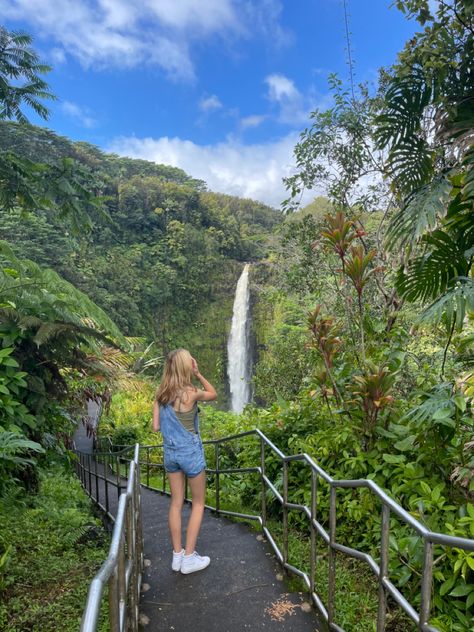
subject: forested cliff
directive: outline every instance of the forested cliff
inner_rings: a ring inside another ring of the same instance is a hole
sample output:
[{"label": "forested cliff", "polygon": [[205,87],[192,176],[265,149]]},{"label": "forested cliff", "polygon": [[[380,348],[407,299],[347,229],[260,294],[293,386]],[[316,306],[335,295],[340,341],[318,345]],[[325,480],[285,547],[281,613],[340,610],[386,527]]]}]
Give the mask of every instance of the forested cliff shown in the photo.
[{"label": "forested cliff", "polygon": [[208,191],[204,182],[196,180],[177,168],[108,154],[87,143],[74,143],[46,129],[3,121],[0,125],[0,146],[36,162],[57,162],[65,159],[82,167],[81,178],[102,200],[102,209],[93,209],[76,228],[69,226],[59,214],[47,209],[28,214],[2,210],[0,214],[0,232],[19,257],[31,259],[41,266],[50,267],[101,306],[126,336],[142,337],[149,342],[155,341],[155,353],[161,355],[177,345],[189,345],[201,360],[203,368],[224,390],[225,378],[225,344],[231,315],[233,291],[243,261],[260,259],[266,254],[271,231],[281,220],[280,213],[261,203]]}]

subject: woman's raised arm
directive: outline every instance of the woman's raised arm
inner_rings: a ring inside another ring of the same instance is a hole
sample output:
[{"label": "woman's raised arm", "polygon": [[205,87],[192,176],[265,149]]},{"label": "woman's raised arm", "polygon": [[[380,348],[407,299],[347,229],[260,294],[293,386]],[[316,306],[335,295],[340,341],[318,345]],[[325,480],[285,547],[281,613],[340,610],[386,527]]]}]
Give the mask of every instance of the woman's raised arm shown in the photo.
[{"label": "woman's raised arm", "polygon": [[193,371],[195,376],[200,382],[203,387],[203,390],[197,390],[194,396],[195,401],[214,401],[217,397],[217,393],[215,389],[210,382],[205,379],[203,375],[199,371],[198,366],[196,361],[193,357]]}]

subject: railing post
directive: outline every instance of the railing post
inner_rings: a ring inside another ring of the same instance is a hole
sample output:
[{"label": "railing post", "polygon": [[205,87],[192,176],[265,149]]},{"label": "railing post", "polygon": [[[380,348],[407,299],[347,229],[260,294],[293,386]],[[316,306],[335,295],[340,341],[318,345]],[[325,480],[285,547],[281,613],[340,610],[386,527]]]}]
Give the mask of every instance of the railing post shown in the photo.
[{"label": "railing post", "polygon": [[108,483],[108,478],[107,474],[109,467],[109,458],[110,458],[107,454],[104,459],[104,474],[105,482],[104,480],[105,486],[105,502],[106,512],[109,513],[109,504]]},{"label": "railing post", "polygon": [[135,504],[134,494],[129,502],[126,509],[126,531],[127,553],[127,561],[131,568],[130,583],[129,588],[130,602],[129,607],[127,606],[130,616],[129,615],[128,629],[133,632],[137,632],[138,626],[137,610],[138,606],[136,592],[136,585],[137,581],[135,560],[136,552],[135,526],[134,522]]},{"label": "railing post", "polygon": [[421,599],[419,623],[419,629],[422,631],[427,624],[430,616],[431,598],[432,583],[433,563],[433,543],[428,541],[425,538],[424,543],[423,568],[421,587]]},{"label": "railing post", "polygon": [[84,486],[84,482],[83,465],[83,454],[81,453],[79,453],[79,466],[80,480],[83,486]]},{"label": "railing post", "polygon": [[330,626],[334,622],[335,614],[335,580],[336,552],[334,547],[336,536],[336,488],[331,485],[330,492],[330,504],[329,527],[329,563],[328,586],[328,622]]},{"label": "railing post", "polygon": [[118,580],[118,570],[116,567],[113,573],[112,573],[108,582],[109,619],[110,627],[111,632],[115,632],[120,630],[120,602]]},{"label": "railing post", "polygon": [[146,448],[147,460],[147,469],[146,474],[147,486],[151,485],[150,484],[150,448],[148,447]]},{"label": "railing post", "polygon": [[219,516],[220,502],[220,475],[219,471],[220,465],[220,452],[219,450],[220,444],[216,442],[215,447],[215,471],[216,469],[215,478],[215,500],[216,512]]},{"label": "railing post", "polygon": [[288,509],[287,505],[288,501],[288,463],[285,459],[283,462],[283,562],[286,564],[288,561]]},{"label": "railing post", "polygon": [[[141,505],[141,498],[140,475],[137,475],[135,481],[135,487],[134,491],[135,497],[136,534],[136,541],[137,573],[139,577],[141,577],[142,571],[143,540]],[[139,585],[136,589],[139,590]]]},{"label": "railing post", "polygon": [[117,494],[118,499],[120,496],[121,491],[120,480],[120,457],[116,455],[115,459],[116,463],[116,476]]},{"label": "railing post", "polygon": [[315,589],[316,557],[316,529],[313,522],[316,520],[317,498],[317,474],[311,467],[311,505],[310,509],[311,521],[310,529],[311,538],[310,561],[310,592],[313,593]]},{"label": "railing post", "polygon": [[89,495],[92,496],[92,480],[91,461],[91,454],[88,454],[88,477],[89,491]]},{"label": "railing post", "polygon": [[119,603],[121,607],[123,603],[126,604],[127,593],[126,586],[126,571],[125,548],[125,540],[123,531],[120,538],[120,542],[118,550],[118,581]]},{"label": "railing post", "polygon": [[100,503],[99,494],[99,482],[98,471],[97,458],[94,458],[94,473],[95,477],[96,497],[96,502]]},{"label": "railing post", "polygon": [[261,512],[262,526],[266,527],[267,518],[266,503],[266,487],[264,479],[265,473],[265,443],[262,437],[260,437],[260,456],[261,478]]},{"label": "railing post", "polygon": [[379,585],[378,596],[378,605],[377,632],[384,632],[385,628],[386,613],[387,607],[387,598],[386,591],[383,585],[383,581],[387,575],[388,571],[389,528],[390,526],[390,510],[388,506],[384,504],[382,506],[381,533],[380,558],[380,569],[378,581]]}]

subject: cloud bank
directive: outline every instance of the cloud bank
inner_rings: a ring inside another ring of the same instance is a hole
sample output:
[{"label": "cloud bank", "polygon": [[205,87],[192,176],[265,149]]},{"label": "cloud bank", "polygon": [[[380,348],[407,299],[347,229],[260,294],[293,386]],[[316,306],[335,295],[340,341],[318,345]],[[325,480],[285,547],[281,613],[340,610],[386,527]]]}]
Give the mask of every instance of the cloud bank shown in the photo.
[{"label": "cloud bank", "polygon": [[[202,146],[188,140],[165,137],[156,139],[150,138],[123,137],[115,139],[106,149],[120,155],[144,159],[181,168],[193,177],[205,180],[211,190],[261,201],[277,208],[288,195],[281,178],[291,175],[294,170],[292,152],[298,138],[298,133],[291,133],[279,139],[262,144],[243,145],[240,141],[231,138],[222,143]],[[304,199],[304,203],[309,202],[313,196],[308,192]]]}]

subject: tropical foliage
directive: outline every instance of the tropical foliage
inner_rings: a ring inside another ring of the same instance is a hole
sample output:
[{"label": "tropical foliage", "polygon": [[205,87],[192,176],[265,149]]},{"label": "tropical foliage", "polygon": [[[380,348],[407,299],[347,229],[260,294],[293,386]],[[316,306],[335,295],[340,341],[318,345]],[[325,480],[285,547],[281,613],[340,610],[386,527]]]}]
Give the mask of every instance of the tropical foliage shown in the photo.
[{"label": "tropical foliage", "polygon": [[[289,193],[284,221],[274,210],[258,203],[209,192],[204,183],[175,168],[109,155],[86,143],[73,143],[44,129],[23,125],[25,103],[46,116],[41,100],[51,95],[40,77],[45,71],[24,36],[0,32],[6,47],[0,66],[2,117],[17,119],[0,123],[0,139],[6,151],[0,159],[0,316],[0,493],[14,495],[12,480],[37,488],[37,462],[46,463],[54,451],[66,455],[73,407],[83,405],[84,397],[112,398],[100,431],[116,444],[157,441],[150,431],[151,400],[164,353],[173,346],[190,346],[210,380],[218,382],[225,407],[226,341],[235,283],[243,261],[252,260],[252,337],[255,353],[254,402],[241,417],[207,408],[202,416],[205,435],[216,437],[259,426],[284,453],[307,452],[335,478],[371,478],[430,529],[474,538],[474,385],[473,362],[474,286],[472,265],[474,254],[474,91],[473,78],[474,6],[471,0],[430,3],[426,0],[396,0],[398,8],[419,22],[423,29],[408,42],[394,67],[381,71],[377,86],[346,84],[336,76],[330,76],[333,106],[313,114],[295,149],[296,173],[286,180]],[[474,555],[435,545],[432,625],[445,632],[467,632],[474,627]],[[369,491],[338,493],[338,540],[378,557],[380,537],[380,508]],[[389,578],[418,607],[423,550],[415,533],[394,518],[391,523]],[[259,508],[260,481],[223,475],[220,490],[230,507]],[[249,468],[259,463],[259,446],[246,438],[222,454],[221,466]],[[312,492],[307,473],[294,463],[289,469],[289,500],[309,505]],[[19,559],[3,538],[0,542],[0,576],[7,590],[9,559]],[[308,537],[305,516],[291,511],[292,538],[301,544]],[[322,484],[318,494],[318,518],[327,527],[330,493]],[[269,455],[266,473],[280,491],[283,484],[280,464]],[[325,193],[306,208],[299,209],[302,192],[313,187]],[[268,519],[281,523],[281,507],[268,495]],[[392,631],[408,628],[391,606],[389,617]],[[31,94],[20,90],[23,78],[31,79]],[[347,625],[370,631],[345,613]]]},{"label": "tropical foliage", "polygon": [[[75,368],[83,375],[101,373],[100,357],[105,346],[127,346],[125,339],[110,318],[85,295],[50,269],[43,268],[28,259],[17,257],[6,241],[0,241],[0,489],[5,494],[20,480],[28,489],[35,489],[38,482],[35,458],[53,450],[65,451],[74,423],[64,406],[68,393],[67,372]],[[94,191],[85,184],[84,170],[68,157],[56,162],[41,163],[14,153],[13,148],[3,153],[0,162],[0,202],[2,214],[7,218],[16,213],[20,219],[27,212],[47,210],[73,230],[80,226],[87,227],[92,209],[100,209],[101,204]],[[10,33],[1,27],[0,35],[0,118],[15,118],[22,129],[27,123],[24,107],[30,108],[46,119],[48,110],[41,101],[52,96],[40,75],[49,71],[30,46],[32,38],[20,33]]]},{"label": "tropical foliage", "polygon": [[407,255],[397,277],[397,286],[402,296],[410,300],[434,301],[423,314],[439,321],[443,319],[448,331],[461,330],[466,312],[474,310],[474,287],[471,274],[474,252],[474,87],[474,41],[473,32],[474,8],[470,0],[462,0],[449,3],[440,3],[434,19],[427,4],[422,2],[397,2],[401,9],[416,15],[422,24],[429,24],[403,51],[388,83],[380,113],[376,120],[376,139],[378,146],[387,151],[386,169],[399,209],[393,213],[387,233],[390,248],[405,247]]}]

